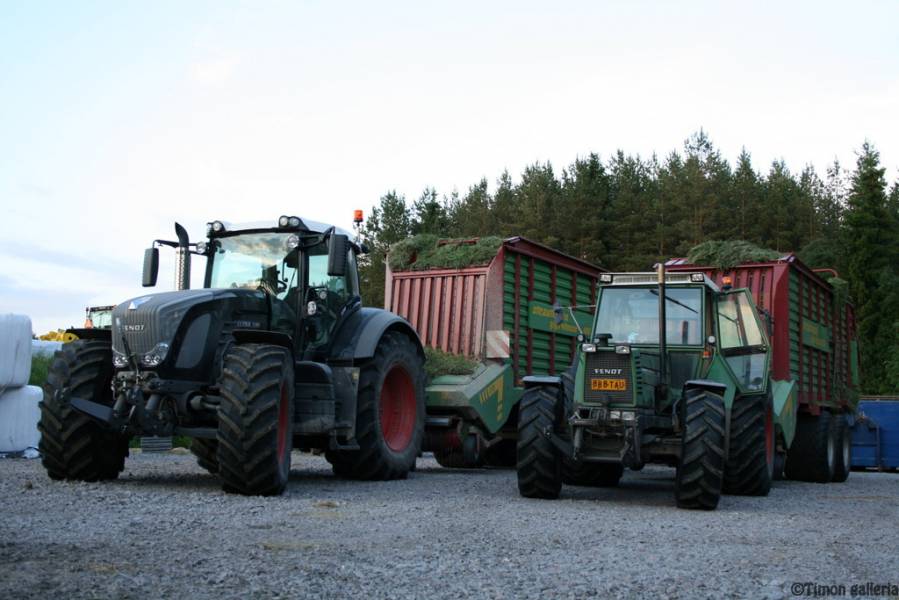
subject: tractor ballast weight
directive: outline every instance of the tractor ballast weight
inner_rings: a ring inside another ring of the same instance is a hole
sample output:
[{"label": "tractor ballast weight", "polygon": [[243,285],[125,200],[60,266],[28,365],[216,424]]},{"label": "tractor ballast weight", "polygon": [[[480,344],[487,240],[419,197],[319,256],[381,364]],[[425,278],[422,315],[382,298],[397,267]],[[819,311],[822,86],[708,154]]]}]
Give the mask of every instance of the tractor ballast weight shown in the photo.
[{"label": "tractor ballast weight", "polygon": [[[186,435],[194,438],[191,448],[202,467],[220,476],[225,490],[245,494],[279,495],[286,487],[292,448],[324,453],[338,475],[361,479],[405,478],[420,451],[424,429],[424,354],[416,333],[404,319],[386,311],[361,307],[355,257],[363,248],[338,229],[287,215],[271,222],[236,226],[217,221],[208,224],[206,241],[191,244],[183,227],[176,225],[177,241],[158,240],[145,252],[143,284],[156,285],[159,245],[176,248],[176,291],[147,294],[116,306],[110,330],[87,330],[83,339],[56,354],[46,386],[41,423],[43,463],[52,479],[114,479],[122,469],[131,435]],[[189,290],[190,255],[207,258],[204,288]]]}]

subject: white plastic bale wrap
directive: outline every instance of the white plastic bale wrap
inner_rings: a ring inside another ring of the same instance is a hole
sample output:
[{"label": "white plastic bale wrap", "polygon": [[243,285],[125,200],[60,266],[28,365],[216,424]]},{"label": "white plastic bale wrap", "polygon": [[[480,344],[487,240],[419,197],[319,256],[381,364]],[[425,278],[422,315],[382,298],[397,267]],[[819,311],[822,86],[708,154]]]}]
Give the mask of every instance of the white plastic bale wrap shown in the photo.
[{"label": "white plastic bale wrap", "polygon": [[41,388],[36,386],[26,386],[7,390],[0,397],[0,452],[20,452],[32,448],[37,448],[40,436],[37,427],[40,416],[39,402],[43,399],[43,392]]},{"label": "white plastic bale wrap", "polygon": [[28,384],[30,375],[32,356],[32,330],[30,318],[24,315],[8,314],[1,314],[0,319],[0,395],[5,389],[20,387]]}]

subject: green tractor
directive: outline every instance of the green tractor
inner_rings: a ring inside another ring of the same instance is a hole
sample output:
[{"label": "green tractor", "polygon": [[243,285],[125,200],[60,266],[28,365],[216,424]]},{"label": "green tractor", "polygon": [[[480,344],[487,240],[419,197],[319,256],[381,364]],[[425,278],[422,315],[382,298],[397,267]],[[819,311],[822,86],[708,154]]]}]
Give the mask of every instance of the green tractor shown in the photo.
[{"label": "green tractor", "polygon": [[[176,224],[177,241],[158,240],[144,253],[144,287],[154,286],[157,280],[159,245],[174,247],[177,253],[176,291],[152,293],[123,302],[113,309],[111,327],[71,330],[80,338],[55,354],[44,390],[40,421],[42,462],[51,478],[92,481],[114,479],[122,471],[131,436],[189,436],[200,466],[220,477],[225,491],[251,495],[282,494],[287,484],[293,448],[324,453],[338,476],[376,480],[403,478],[413,467],[424,437],[424,354],[418,336],[405,320],[385,310],[361,306],[356,258],[365,248],[346,231],[293,216],[283,216],[268,222],[238,225],[215,221],[208,224],[206,240],[191,244],[184,228]],[[206,257],[204,289],[189,289],[190,255]]]},{"label": "green tractor", "polygon": [[[524,377],[525,390],[520,406],[517,470],[519,491],[524,497],[553,499],[559,496],[562,485],[616,486],[625,468],[638,470],[650,462],[676,467],[675,496],[678,507],[694,509],[716,509],[721,493],[767,495],[774,477],[778,430],[794,428],[795,415],[776,394],[781,391],[769,378],[770,347],[764,324],[747,289],[721,289],[702,273],[666,273],[661,265],[658,272],[601,274],[591,340],[579,335],[580,346],[572,367],[559,377]],[[556,304],[557,320],[564,310]]]}]

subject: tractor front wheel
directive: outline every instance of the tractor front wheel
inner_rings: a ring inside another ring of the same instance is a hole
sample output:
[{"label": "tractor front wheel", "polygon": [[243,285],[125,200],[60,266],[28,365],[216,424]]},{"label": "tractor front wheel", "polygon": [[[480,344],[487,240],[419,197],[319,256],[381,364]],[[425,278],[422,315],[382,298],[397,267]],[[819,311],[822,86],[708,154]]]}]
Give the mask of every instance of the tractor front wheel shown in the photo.
[{"label": "tractor front wheel", "polygon": [[78,397],[112,407],[113,401],[111,386],[113,369],[111,348],[108,342],[93,340],[78,340],[64,345],[55,355],[49,369],[47,380],[43,387],[44,396],[40,404],[41,417],[37,426],[41,434],[39,446],[43,464],[50,478],[87,481],[115,480],[124,467],[124,462],[129,453],[129,437],[104,428],[97,421],[73,408],[68,398]]},{"label": "tractor front wheel", "polygon": [[556,499],[560,494],[562,482],[562,458],[560,452],[553,444],[551,438],[556,426],[557,403],[559,399],[559,389],[551,386],[538,386],[525,389],[521,399],[519,410],[517,458],[516,468],[519,492],[524,497],[533,498]]},{"label": "tractor front wheel", "polygon": [[232,347],[224,357],[224,366],[219,386],[222,399],[218,412],[217,460],[224,491],[246,495],[272,496],[282,494],[287,484],[291,462],[294,385],[294,370],[290,353],[284,347],[265,344],[243,344]]},{"label": "tractor front wheel", "polygon": [[755,496],[765,496],[769,493],[774,474],[775,460],[775,435],[773,417],[773,407],[770,397],[762,395],[739,397],[734,401],[730,427],[729,447],[724,480],[724,492],[728,494]]},{"label": "tractor front wheel", "polygon": [[675,485],[675,496],[678,507],[682,508],[711,510],[717,507],[721,494],[725,464],[725,419],[726,413],[723,397],[702,389],[689,389],[684,393],[683,428],[681,443],[681,453],[677,466]]}]

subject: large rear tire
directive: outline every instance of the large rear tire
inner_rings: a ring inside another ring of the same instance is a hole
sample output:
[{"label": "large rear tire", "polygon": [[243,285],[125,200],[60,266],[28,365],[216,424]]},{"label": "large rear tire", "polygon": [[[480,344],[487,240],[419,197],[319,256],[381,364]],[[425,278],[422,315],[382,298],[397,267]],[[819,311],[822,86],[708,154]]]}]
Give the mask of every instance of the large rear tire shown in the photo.
[{"label": "large rear tire", "polygon": [[516,466],[519,492],[522,496],[530,498],[557,499],[560,493],[562,482],[562,464],[561,455],[550,439],[556,427],[557,402],[559,402],[559,388],[548,386],[537,386],[525,390],[520,401],[518,431],[517,462]]},{"label": "large rear tire", "polygon": [[834,478],[836,446],[834,422],[830,413],[823,410],[818,416],[800,414],[797,423],[795,436],[788,452],[785,470],[787,478],[795,480],[824,483],[830,482]]},{"label": "large rear tire", "polygon": [[562,482],[569,485],[592,487],[612,487],[617,486],[624,471],[623,465],[611,463],[588,463],[584,462],[576,463],[564,459],[562,469]]},{"label": "large rear tire", "polygon": [[217,461],[224,491],[246,495],[279,495],[285,490],[289,475],[292,445],[294,382],[294,371],[290,353],[283,347],[264,344],[245,344],[233,346],[225,355],[223,372],[219,386],[222,399],[219,409]]},{"label": "large rear tire", "polygon": [[770,490],[775,468],[775,435],[773,417],[773,407],[769,396],[736,397],[732,410],[730,428],[729,447],[724,480],[724,492],[728,494],[754,496],[767,496]]},{"label": "large rear tire", "polygon": [[353,451],[338,451],[329,453],[335,475],[362,480],[389,480],[406,478],[420,452],[424,433],[425,404],[424,399],[424,360],[415,343],[407,336],[398,332],[388,332],[380,340],[374,357],[361,368],[357,406],[356,439],[360,449]]},{"label": "large rear tire", "polygon": [[835,423],[835,436],[836,448],[834,466],[833,482],[844,482],[848,479],[851,468],[852,458],[852,431],[844,414],[838,414],[833,416]]},{"label": "large rear tire", "polygon": [[683,428],[681,443],[681,455],[678,461],[675,483],[675,497],[679,508],[712,510],[717,507],[721,494],[725,464],[725,417],[726,413],[723,397],[702,389],[689,389],[684,393]]},{"label": "large rear tire", "polygon": [[116,479],[124,467],[124,462],[129,453],[129,437],[110,431],[93,419],[71,407],[69,397],[78,397],[109,406],[113,404],[111,385],[113,373],[111,348],[108,342],[96,340],[80,340],[65,344],[54,356],[43,388],[44,396],[40,404],[41,417],[37,426],[41,434],[39,445],[43,465],[51,479],[62,480],[100,481]]}]

